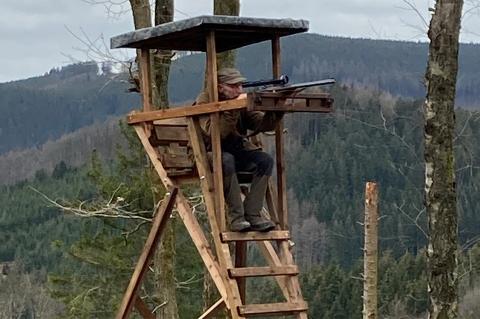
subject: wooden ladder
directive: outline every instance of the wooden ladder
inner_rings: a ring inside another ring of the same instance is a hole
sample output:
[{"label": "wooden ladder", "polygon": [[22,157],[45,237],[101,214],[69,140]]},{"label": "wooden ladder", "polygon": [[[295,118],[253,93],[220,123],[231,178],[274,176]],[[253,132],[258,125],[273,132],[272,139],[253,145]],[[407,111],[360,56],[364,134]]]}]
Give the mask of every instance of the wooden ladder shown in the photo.
[{"label": "wooden ladder", "polygon": [[[218,174],[213,175],[210,169],[199,125],[199,118],[189,117],[188,124],[191,146],[193,150],[207,209],[214,242],[222,276],[225,280],[228,297],[226,301],[226,305],[232,318],[241,318],[266,315],[294,315],[300,319],[307,318],[307,306],[301,294],[298,277],[298,268],[294,263],[292,254],[290,250],[290,233],[285,230],[278,230],[265,233],[257,232],[249,232],[243,233],[226,231],[225,213],[222,209],[224,205],[223,201],[218,202],[219,196],[215,189],[223,189],[218,181]],[[260,304],[254,304],[248,305],[244,304],[245,299],[245,282],[247,277],[258,277],[260,276],[274,276],[286,300],[286,303]],[[250,241],[256,242],[268,263],[267,267],[246,267],[246,256],[247,244]],[[275,204],[275,192],[271,182],[267,192],[267,203],[270,214],[277,220]],[[234,265],[228,244],[235,244],[235,263]],[[207,318],[218,309],[214,308],[209,309],[201,318]],[[214,171],[218,170],[214,161]],[[271,243],[276,241],[276,247]]]},{"label": "wooden ladder", "polygon": [[[221,298],[199,317],[199,319],[212,318],[221,308],[226,308],[231,319],[238,319],[259,316],[278,316],[291,315],[298,319],[307,319],[307,305],[302,296],[298,278],[299,272],[290,250],[290,233],[278,226],[276,230],[268,232],[230,232],[226,230],[226,224],[224,207],[223,196],[218,196],[216,189],[223,189],[221,182],[221,175],[212,173],[200,129],[198,117],[187,117],[187,126],[190,144],[195,160],[198,175],[195,179],[200,182],[204,198],[213,241],[212,248],[194,214],[191,206],[180,189],[182,178],[169,174],[162,164],[162,155],[151,143],[146,127],[141,124],[134,125],[135,130],[164,186],[169,191],[163,205],[158,207],[149,236],[131,279],[116,318],[127,319],[134,305],[144,318],[155,318],[152,313],[137,295],[138,289],[168,218],[174,205],[200,255],[220,294]],[[246,296],[246,278],[273,276],[278,284],[286,302],[281,303],[245,304]],[[260,267],[246,267],[246,250],[249,242],[256,243],[268,265]],[[271,182],[267,190],[266,203],[272,218],[280,226],[276,205],[276,192]],[[231,254],[229,245],[235,245],[235,260]],[[214,160],[213,171],[216,169]]]}]

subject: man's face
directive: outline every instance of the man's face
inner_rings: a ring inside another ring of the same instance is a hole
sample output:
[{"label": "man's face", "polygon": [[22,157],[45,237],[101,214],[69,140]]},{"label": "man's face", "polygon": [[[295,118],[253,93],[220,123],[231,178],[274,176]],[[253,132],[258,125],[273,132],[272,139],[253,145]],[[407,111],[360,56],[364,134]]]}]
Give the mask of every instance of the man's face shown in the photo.
[{"label": "man's face", "polygon": [[243,90],[242,83],[232,84],[227,84],[223,83],[225,84],[219,84],[218,87],[218,91],[220,99],[226,100],[230,99],[234,99],[238,97],[239,95],[243,93]]}]

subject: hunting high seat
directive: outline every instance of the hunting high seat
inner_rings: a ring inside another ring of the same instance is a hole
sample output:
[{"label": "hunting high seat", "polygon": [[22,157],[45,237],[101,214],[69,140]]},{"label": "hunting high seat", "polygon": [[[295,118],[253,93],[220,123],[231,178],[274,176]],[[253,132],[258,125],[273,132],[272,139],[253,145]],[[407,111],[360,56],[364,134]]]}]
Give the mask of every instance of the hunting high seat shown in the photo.
[{"label": "hunting high seat", "polygon": [[[276,230],[267,233],[253,232],[240,233],[226,231],[219,125],[221,112],[240,109],[287,112],[331,112],[332,100],[328,94],[299,94],[303,87],[293,86],[283,90],[243,94],[235,100],[218,101],[216,53],[263,41],[271,41],[272,65],[272,76],[277,79],[280,75],[280,37],[308,31],[308,22],[303,20],[281,19],[265,19],[225,16],[201,16],[126,33],[111,39],[111,48],[139,48],[140,79],[143,111],[129,114],[127,120],[134,128],[164,186],[167,190],[167,194],[154,216],[151,230],[117,314],[117,319],[128,318],[134,305],[144,318],[154,318],[146,305],[137,295],[140,284],[172,209],[175,205],[178,212],[220,294],[221,298],[198,318],[212,318],[219,309],[225,308],[230,317],[235,319],[256,316],[270,316],[291,315],[298,319],[306,319],[308,307],[302,296],[298,278],[298,268],[295,264],[291,250],[288,222],[282,120],[278,123],[275,132],[276,183],[270,182],[267,190],[266,199],[268,211],[277,224]],[[206,104],[178,107],[152,106],[150,53],[152,49],[206,52],[206,88],[211,101]],[[248,304],[246,293],[246,277],[271,276],[277,281],[285,301],[278,303]],[[203,193],[212,235],[213,250],[179,186],[186,181],[199,181]],[[199,116],[209,116],[211,123],[211,142],[213,157],[213,168],[209,163],[199,123]],[[247,267],[247,242],[257,243],[267,265],[260,267]],[[229,244],[235,246],[235,256],[232,260]]]}]

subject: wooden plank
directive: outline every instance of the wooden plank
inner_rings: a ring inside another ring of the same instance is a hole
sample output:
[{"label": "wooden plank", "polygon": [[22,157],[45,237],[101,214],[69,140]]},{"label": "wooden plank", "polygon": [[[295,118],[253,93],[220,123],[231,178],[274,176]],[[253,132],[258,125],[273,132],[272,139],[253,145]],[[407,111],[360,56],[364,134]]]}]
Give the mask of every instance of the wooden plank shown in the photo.
[{"label": "wooden plank", "polygon": [[[214,198],[215,202],[215,210],[219,227],[222,232],[226,228],[225,207],[225,203],[223,191],[223,180],[221,147],[220,124],[220,114],[217,112],[210,115],[211,138],[211,142],[213,157],[213,174],[214,186],[217,191]],[[217,65],[216,49],[215,44],[215,31],[210,31],[207,35],[206,49],[207,47],[206,55],[207,87],[210,102],[217,102],[218,100]]]},{"label": "wooden plank", "polygon": [[184,117],[181,117],[177,118],[173,118],[169,119],[157,120],[153,122],[154,125],[165,126],[187,126],[187,119]]},{"label": "wooden plank", "polygon": [[277,178],[277,186],[278,198],[277,211],[279,220],[280,228],[283,229],[288,229],[287,195],[286,192],[286,178],[284,156],[284,147],[283,128],[284,130],[283,120],[277,124],[275,131],[276,160]]},{"label": "wooden plank", "polygon": [[[233,269],[243,268],[246,266],[247,260],[247,255],[248,243],[243,241],[240,241],[235,243],[235,267],[237,267]],[[244,277],[237,277],[237,282],[241,299],[242,300],[242,304],[245,304],[246,300],[246,278]],[[232,277],[230,273],[229,271],[230,277]]]},{"label": "wooden plank", "polygon": [[261,304],[252,304],[239,307],[239,311],[242,315],[250,317],[254,316],[277,315],[290,315],[297,312],[304,312],[308,310],[308,306],[306,302],[294,302],[289,303],[283,303]]},{"label": "wooden plank", "polygon": [[288,266],[284,266],[262,267],[248,267],[229,269],[229,274],[232,278],[245,277],[254,277],[269,276],[292,275],[298,275],[299,273],[298,267],[295,265],[290,265]]},{"label": "wooden plank", "polygon": [[212,316],[214,316],[221,310],[225,307],[225,303],[223,298],[221,298],[213,305],[202,314],[198,319],[205,319],[212,318]]},{"label": "wooden plank", "polygon": [[[228,245],[221,242],[220,237],[219,226],[217,221],[215,199],[216,193],[212,183],[213,179],[210,169],[205,150],[203,139],[200,134],[200,130],[197,119],[189,119],[189,128],[190,138],[196,161],[197,167],[200,177],[202,191],[204,195],[205,204],[207,208],[207,213],[211,228],[212,235],[220,267],[220,271],[225,281],[227,293],[226,303],[231,315],[233,319],[243,318],[236,312],[236,307],[241,304],[241,299],[237,285],[234,279],[228,277],[227,269],[233,268],[233,265]],[[223,193],[223,188],[221,192]]]},{"label": "wooden plank", "polygon": [[220,113],[215,113],[210,116],[211,118],[211,140],[213,156],[213,165],[212,165],[214,184],[215,190],[219,190],[215,194],[215,209],[219,227],[221,232],[226,230],[226,226],[225,205],[223,180],[222,161],[221,139],[220,134]]},{"label": "wooden plank", "polygon": [[156,319],[155,315],[154,315],[141,298],[137,296],[136,300],[135,301],[135,307],[136,309],[144,319]]},{"label": "wooden plank", "polygon": [[276,79],[280,77],[281,73],[281,54],[280,37],[276,35],[271,41],[272,64],[272,74],[274,79]]},{"label": "wooden plank", "polygon": [[[286,282],[289,289],[291,293],[291,298],[287,301],[295,302],[299,302],[303,301],[303,298],[299,281],[298,276],[292,276],[286,278]],[[279,243],[279,247],[280,257],[282,264],[287,265],[294,265],[293,255],[292,255],[290,243],[285,241]],[[301,312],[296,315],[296,319],[307,319],[307,315],[305,312]]]},{"label": "wooden plank", "polygon": [[243,94],[236,99],[196,105],[190,105],[172,108],[146,112],[133,112],[127,115],[127,122],[130,124],[134,124],[144,122],[148,122],[160,120],[185,117],[212,113],[231,110],[246,108],[248,104],[247,95]]},{"label": "wooden plank", "polygon": [[152,101],[152,95],[151,74],[150,53],[150,49],[140,49],[140,63],[141,89],[142,97],[143,111],[147,112],[153,110]]},{"label": "wooden plank", "polygon": [[156,139],[158,142],[162,142],[163,145],[171,143],[177,143],[188,144],[189,140],[188,131],[186,126],[161,126],[155,125],[154,128],[156,135]]},{"label": "wooden plank", "polygon": [[260,241],[281,240],[285,240],[290,239],[290,235],[289,231],[283,231],[285,230],[280,231],[274,230],[275,231],[263,232],[224,232],[220,235],[223,242],[244,241]]},{"label": "wooden plank", "polygon": [[172,188],[170,191],[165,197],[162,204],[158,207],[152,223],[152,227],[148,236],[142,252],[137,263],[129,284],[125,293],[119,310],[116,317],[118,319],[128,318],[135,301],[137,292],[139,288],[144,275],[148,267],[149,262],[157,246],[163,230],[169,218],[171,211],[173,208],[178,190],[178,188]]},{"label": "wooden plank", "polygon": [[[282,119],[277,125],[275,132],[276,159],[277,177],[277,186],[278,198],[277,211],[281,230],[282,229],[288,229],[287,200],[285,167],[284,158],[283,121]],[[278,78],[281,73],[280,48],[280,39],[277,35],[272,41],[272,68],[273,78]]]}]

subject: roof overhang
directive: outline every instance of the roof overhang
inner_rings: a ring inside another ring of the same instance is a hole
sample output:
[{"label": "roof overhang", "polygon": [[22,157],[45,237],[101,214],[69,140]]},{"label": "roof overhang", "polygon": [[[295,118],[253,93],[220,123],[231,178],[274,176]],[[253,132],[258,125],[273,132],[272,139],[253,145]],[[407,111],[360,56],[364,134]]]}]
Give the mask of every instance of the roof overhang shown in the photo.
[{"label": "roof overhang", "polygon": [[111,38],[111,48],[133,48],[156,49],[174,50],[183,51],[206,51],[206,36],[211,31],[215,31],[216,47],[216,51],[221,52],[272,39],[277,36],[280,37],[308,31],[309,24],[307,20],[277,19],[256,18],[232,16],[217,16],[202,16],[166,23],[153,27],[136,30],[132,32],[119,35]]}]

